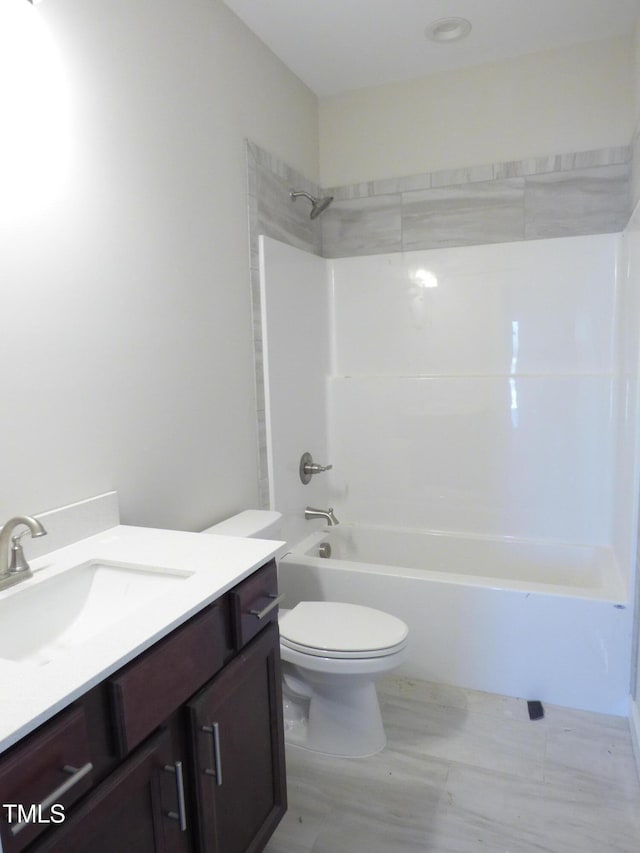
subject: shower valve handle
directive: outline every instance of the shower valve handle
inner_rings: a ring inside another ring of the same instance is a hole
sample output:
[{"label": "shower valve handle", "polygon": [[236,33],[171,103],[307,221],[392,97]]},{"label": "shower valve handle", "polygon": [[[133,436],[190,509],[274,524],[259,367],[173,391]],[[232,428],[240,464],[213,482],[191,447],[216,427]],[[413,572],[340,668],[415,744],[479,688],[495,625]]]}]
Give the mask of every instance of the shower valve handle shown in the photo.
[{"label": "shower valve handle", "polygon": [[300,478],[303,484],[308,484],[314,474],[321,473],[330,470],[333,466],[330,464],[325,466],[315,463],[310,453],[306,452],[302,455],[300,462],[299,469]]},{"label": "shower valve handle", "polygon": [[304,466],[305,473],[314,474],[320,473],[332,469],[333,466],[330,464],[326,466],[321,465],[316,463],[309,463]]}]

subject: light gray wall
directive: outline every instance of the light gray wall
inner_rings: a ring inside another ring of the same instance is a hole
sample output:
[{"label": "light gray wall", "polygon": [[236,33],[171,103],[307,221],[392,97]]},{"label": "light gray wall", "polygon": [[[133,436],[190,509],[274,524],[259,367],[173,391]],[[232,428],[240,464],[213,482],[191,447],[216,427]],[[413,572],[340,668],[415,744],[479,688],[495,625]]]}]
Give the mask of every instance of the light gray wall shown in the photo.
[{"label": "light gray wall", "polygon": [[16,513],[36,513],[112,489],[118,490],[124,522],[194,530],[257,501],[255,402],[249,275],[245,137],[250,136],[309,175],[317,174],[317,100],[219,0],[49,0],[36,8],[48,23],[62,52],[71,91],[74,148],[71,170],[63,191],[45,212],[0,225],[0,290],[2,294],[2,327],[0,335],[0,384],[4,399],[0,429],[2,469],[0,520]]}]

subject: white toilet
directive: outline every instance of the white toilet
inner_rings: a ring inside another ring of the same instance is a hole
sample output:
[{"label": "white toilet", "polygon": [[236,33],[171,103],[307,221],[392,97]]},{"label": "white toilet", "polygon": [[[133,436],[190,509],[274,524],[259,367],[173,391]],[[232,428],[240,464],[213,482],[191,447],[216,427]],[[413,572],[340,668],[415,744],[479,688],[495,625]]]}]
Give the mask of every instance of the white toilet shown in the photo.
[{"label": "white toilet", "polygon": [[[390,672],[404,661],[408,640],[408,627],[400,619],[378,610],[353,604],[321,601],[304,601],[289,610],[280,610],[280,647],[283,671],[284,718],[287,742],[314,751],[339,756],[361,757],[377,753],[384,748],[386,741],[375,686],[376,679]],[[278,539],[281,528],[281,516],[278,512],[249,510],[207,529],[204,533]]]}]

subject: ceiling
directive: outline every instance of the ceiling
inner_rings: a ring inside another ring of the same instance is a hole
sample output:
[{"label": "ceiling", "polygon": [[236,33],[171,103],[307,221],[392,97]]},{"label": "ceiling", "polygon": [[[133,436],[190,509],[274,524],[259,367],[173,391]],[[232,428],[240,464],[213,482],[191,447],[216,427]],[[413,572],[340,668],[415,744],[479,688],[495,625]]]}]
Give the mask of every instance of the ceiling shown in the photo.
[{"label": "ceiling", "polygon": [[[317,95],[326,96],[360,88],[407,80],[441,72],[573,44],[632,33],[640,6],[640,0],[225,0],[227,6]],[[432,20],[450,16],[465,17],[472,23],[471,33],[461,41],[441,44],[430,41],[424,35],[425,28]]]}]

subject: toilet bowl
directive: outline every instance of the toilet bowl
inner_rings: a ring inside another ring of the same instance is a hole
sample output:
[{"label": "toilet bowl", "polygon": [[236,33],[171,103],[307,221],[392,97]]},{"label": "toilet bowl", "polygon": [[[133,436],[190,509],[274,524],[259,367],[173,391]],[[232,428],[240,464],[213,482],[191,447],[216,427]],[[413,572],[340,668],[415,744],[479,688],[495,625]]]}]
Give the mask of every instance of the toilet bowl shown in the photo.
[{"label": "toilet bowl", "polygon": [[[280,610],[280,649],[283,672],[283,690],[285,737],[288,744],[326,754],[349,757],[363,757],[377,753],[384,748],[386,741],[375,685],[376,680],[399,666],[406,656],[409,629],[402,620],[376,609],[343,602],[303,601],[290,610]],[[278,539],[280,514],[250,509],[202,532],[214,534],[248,536],[269,539]]]},{"label": "toilet bowl", "polygon": [[348,603],[305,601],[280,616],[280,648],[284,677],[285,724],[289,742],[310,750],[340,756],[365,756],[375,754],[384,748],[386,741],[375,685],[376,679],[392,671],[405,659],[408,630],[404,622],[379,610]]}]

